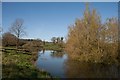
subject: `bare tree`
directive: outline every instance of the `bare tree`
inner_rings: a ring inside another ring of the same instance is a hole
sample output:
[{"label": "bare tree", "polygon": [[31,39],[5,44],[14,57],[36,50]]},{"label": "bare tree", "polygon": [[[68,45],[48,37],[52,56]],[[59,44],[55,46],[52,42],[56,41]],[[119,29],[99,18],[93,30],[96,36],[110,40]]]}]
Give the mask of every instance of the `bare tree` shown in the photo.
[{"label": "bare tree", "polygon": [[2,37],[3,28],[2,27],[0,23],[0,37]]},{"label": "bare tree", "polygon": [[0,26],[0,46],[2,46],[2,34],[3,30],[1,26],[1,23]]},{"label": "bare tree", "polygon": [[10,32],[14,34],[17,38],[16,45],[17,50],[19,46],[19,41],[20,37],[22,37],[25,33],[24,29],[26,28],[23,26],[23,22],[24,23],[23,19],[16,19],[14,23],[12,24],[10,28]]}]

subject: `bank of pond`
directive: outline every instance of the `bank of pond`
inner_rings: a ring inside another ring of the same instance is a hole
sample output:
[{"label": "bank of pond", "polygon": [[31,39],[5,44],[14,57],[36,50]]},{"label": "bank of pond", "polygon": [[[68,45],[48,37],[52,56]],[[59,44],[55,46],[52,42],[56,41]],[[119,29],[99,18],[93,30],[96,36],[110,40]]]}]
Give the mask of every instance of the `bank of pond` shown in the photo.
[{"label": "bank of pond", "polygon": [[12,49],[4,49],[6,50],[2,52],[2,78],[4,79],[13,78],[17,79],[26,78],[51,78],[51,76],[48,72],[40,70],[36,68],[35,63],[37,58],[37,54],[39,53],[25,53],[17,52],[16,54],[16,50],[14,48]]},{"label": "bank of pond", "polygon": [[3,78],[48,78],[52,79],[61,78],[119,78],[120,74],[120,66],[112,64],[112,65],[97,63],[82,62],[76,61],[70,58],[66,52],[64,51],[60,51],[46,50],[42,50],[38,52],[35,52],[31,54],[27,53],[16,53],[16,51],[14,50],[9,50],[9,49],[5,51],[7,52],[3,52],[2,55],[3,58],[2,63],[3,64],[2,68],[3,75],[2,73]]}]

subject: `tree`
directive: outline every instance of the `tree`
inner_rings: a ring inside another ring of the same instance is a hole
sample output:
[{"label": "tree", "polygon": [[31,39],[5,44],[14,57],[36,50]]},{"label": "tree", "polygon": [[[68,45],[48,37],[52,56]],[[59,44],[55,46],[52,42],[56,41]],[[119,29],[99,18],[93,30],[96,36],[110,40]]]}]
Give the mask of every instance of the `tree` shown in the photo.
[{"label": "tree", "polygon": [[56,37],[52,37],[51,40],[53,43],[56,43]]},{"label": "tree", "polygon": [[14,23],[11,25],[10,29],[11,33],[12,33],[17,37],[16,46],[17,50],[19,46],[19,41],[20,37],[24,35],[25,33],[24,29],[26,28],[23,26],[24,21],[22,20],[24,19],[16,19]]},{"label": "tree", "polygon": [[60,44],[61,39],[60,41],[60,37],[57,37],[56,39],[58,44],[59,42]]},{"label": "tree", "polygon": [[1,26],[0,27],[0,46],[2,46],[2,34],[3,30]]},{"label": "tree", "polygon": [[15,46],[16,44],[17,37],[10,33],[11,32],[7,32],[3,34],[2,37],[2,42],[3,46]]},{"label": "tree", "polygon": [[62,36],[61,39],[61,43],[62,43],[64,38]]},{"label": "tree", "polygon": [[90,11],[88,5],[86,5],[86,7],[83,18],[79,19],[76,20],[74,25],[70,26],[69,29],[66,45],[66,48],[65,48],[70,57],[77,60],[81,61],[92,62],[96,62],[100,63],[103,62],[112,63],[116,62],[118,45],[118,28],[118,20],[115,18],[109,18],[103,25],[101,22],[100,15],[98,15],[95,9],[91,10]]}]

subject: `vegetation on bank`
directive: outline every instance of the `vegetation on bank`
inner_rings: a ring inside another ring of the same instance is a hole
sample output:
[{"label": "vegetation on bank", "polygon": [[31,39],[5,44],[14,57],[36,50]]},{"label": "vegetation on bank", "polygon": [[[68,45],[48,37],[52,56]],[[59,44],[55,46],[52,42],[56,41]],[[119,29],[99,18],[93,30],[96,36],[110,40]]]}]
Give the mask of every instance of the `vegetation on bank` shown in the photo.
[{"label": "vegetation on bank", "polygon": [[[49,73],[45,72],[47,71],[43,71],[36,69],[36,66],[34,65],[36,60],[37,60],[38,56],[38,51],[41,51],[42,49],[51,50],[61,51],[63,48],[62,44],[64,44],[60,42],[55,43],[51,42],[45,42],[39,39],[19,39],[19,42],[17,43],[17,37],[13,34],[9,32],[7,32],[3,34],[2,39],[2,45],[3,43],[2,47],[3,57],[2,55],[3,59],[3,78],[50,78],[50,79],[52,78]],[[16,46],[17,45],[17,48]]]},{"label": "vegetation on bank", "polygon": [[69,28],[68,36],[65,50],[66,50],[69,55],[69,57],[73,59],[74,60],[76,60],[84,62],[100,63],[109,64],[118,64],[118,58],[120,58],[118,52],[119,52],[118,49],[118,22],[117,18],[108,18],[103,24],[101,21],[100,15],[98,15],[98,14],[95,9],[94,9],[90,11],[88,4],[86,5],[86,9],[83,15],[83,18],[79,19],[76,20],[74,25],[71,25]]},{"label": "vegetation on bank", "polygon": [[58,38],[54,37],[51,39],[52,42],[43,41],[39,39],[19,39],[19,47],[17,44],[18,44],[17,41],[17,37],[13,34],[9,32],[7,32],[3,34],[2,43],[4,47],[6,47],[10,46],[11,47],[15,47],[17,45],[18,49],[24,49],[31,52],[38,50],[43,50],[41,49],[50,50],[54,50],[59,51],[63,50],[65,43],[63,41],[63,37],[59,38],[61,37],[56,37]]},{"label": "vegetation on bank", "polygon": [[3,50],[2,57],[3,57],[2,62],[3,67],[1,68],[3,68],[2,71],[3,75],[2,73],[2,78],[51,78],[50,74],[44,71],[43,71],[36,69],[35,65],[34,64],[37,58],[37,53],[33,53],[31,54],[27,53],[25,54],[24,52],[24,54],[21,52],[16,53],[16,49],[15,51],[14,48],[10,48],[10,49],[7,48],[4,52]]},{"label": "vegetation on bank", "polygon": [[21,19],[17,19],[13,24],[11,28],[11,32],[7,32],[3,34],[2,38],[3,50],[2,57],[3,57],[2,61],[3,67],[2,66],[3,74],[3,78],[51,78],[50,74],[44,71],[43,71],[36,69],[35,65],[34,65],[36,60],[37,60],[38,51],[42,50],[53,50],[57,52],[52,52],[51,56],[56,57],[62,57],[64,53],[60,51],[64,50],[68,53],[69,58],[75,60],[83,62],[101,63],[106,64],[118,64],[120,60],[120,56],[118,48],[119,44],[118,43],[118,22],[117,18],[108,18],[105,23],[102,23],[101,20],[100,15],[98,15],[95,9],[91,11],[90,11],[88,6],[86,6],[86,9],[84,13],[83,18],[79,19],[76,20],[74,25],[72,25],[70,26],[66,43],[64,43],[63,38],[64,37],[54,37],[50,40],[53,42],[47,42],[37,39],[21,39],[22,34],[24,34],[23,22]]},{"label": "vegetation on bank", "polygon": [[64,49],[64,43],[57,43],[49,42],[45,42],[44,46],[43,44],[43,49],[48,50],[61,51]]}]

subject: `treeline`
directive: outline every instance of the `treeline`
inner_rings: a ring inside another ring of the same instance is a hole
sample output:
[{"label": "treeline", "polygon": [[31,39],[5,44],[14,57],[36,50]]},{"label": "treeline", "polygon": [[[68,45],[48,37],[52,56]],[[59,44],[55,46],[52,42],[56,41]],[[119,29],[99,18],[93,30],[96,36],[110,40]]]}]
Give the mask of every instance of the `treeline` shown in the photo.
[{"label": "treeline", "polygon": [[100,16],[95,9],[91,10],[89,8],[88,3],[86,6],[85,12],[84,10],[83,18],[79,19],[76,20],[74,25],[69,26],[69,30],[66,44],[66,48],[65,49],[71,58],[75,60],[88,62],[99,63],[103,63],[107,64],[118,63],[118,57],[119,59],[118,52],[118,22],[117,18],[109,18],[103,23],[101,22],[101,18]]},{"label": "treeline", "polygon": [[17,42],[18,40],[18,38],[13,34],[9,32],[7,32],[3,34],[2,37],[2,46],[5,47],[11,47],[16,48],[17,45],[17,49],[22,49],[28,52],[31,52],[41,50],[43,47],[43,41],[39,39],[19,39],[19,43]]},{"label": "treeline", "polygon": [[[2,44],[4,45],[1,45],[5,47],[10,46],[16,46],[17,40],[18,38],[13,34],[9,32],[7,32],[3,34],[2,37]],[[41,42],[42,44],[42,40],[38,39],[19,39],[19,46],[23,46],[25,44],[29,42],[36,41],[37,42]]]},{"label": "treeline", "polygon": [[65,37],[53,37],[52,36],[51,41],[47,42],[49,41],[43,41],[43,49],[48,50],[61,51],[62,51],[65,45],[64,40],[63,42],[64,38]]},{"label": "treeline", "polygon": [[53,43],[63,43],[63,39],[65,38],[62,37],[52,37],[51,40]]},{"label": "treeline", "polygon": [[59,51],[63,49],[64,47],[64,43],[63,39],[65,38],[61,37],[52,37],[51,40],[53,42],[43,41],[40,39],[25,39],[19,38],[19,43],[17,43],[18,37],[17,37],[13,34],[10,32],[5,32],[2,36],[2,43],[3,45],[1,46],[6,47],[12,47],[16,48],[16,44],[17,46],[18,44],[17,49],[26,49],[28,51],[33,52],[34,49],[40,50],[44,49],[49,50],[58,50]]}]

